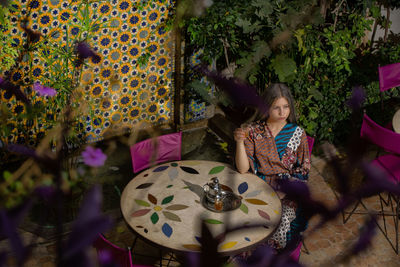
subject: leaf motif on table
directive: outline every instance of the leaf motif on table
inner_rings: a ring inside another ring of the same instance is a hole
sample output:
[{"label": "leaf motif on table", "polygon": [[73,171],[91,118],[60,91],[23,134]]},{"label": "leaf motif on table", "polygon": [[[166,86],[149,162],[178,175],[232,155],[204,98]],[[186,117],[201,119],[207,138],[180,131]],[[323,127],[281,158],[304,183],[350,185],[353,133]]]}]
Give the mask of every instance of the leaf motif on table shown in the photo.
[{"label": "leaf motif on table", "polygon": [[165,166],[160,166],[154,169],[153,172],[160,172],[165,170],[169,168],[169,166],[167,165],[163,165]]},{"label": "leaf motif on table", "polygon": [[249,242],[251,241],[250,238],[246,237],[244,239]]},{"label": "leaf motif on table", "polygon": [[246,201],[252,204],[257,205],[268,205],[268,203],[267,203],[262,200],[258,199],[251,198],[249,199],[245,199]]},{"label": "leaf motif on table", "polygon": [[230,241],[232,242],[228,242],[222,245],[221,245],[220,249],[223,250],[229,249],[235,246],[238,242],[236,241]]},{"label": "leaf motif on table", "polygon": [[166,207],[166,210],[182,210],[188,208],[188,206],[187,205],[179,204],[176,204]]},{"label": "leaf motif on table", "polygon": [[158,222],[159,218],[158,214],[155,212],[151,215],[151,217],[150,218],[153,224],[156,224]]},{"label": "leaf motif on table", "polygon": [[173,195],[166,197],[163,199],[161,204],[163,205],[168,203],[172,201],[174,197]]},{"label": "leaf motif on table", "polygon": [[148,194],[148,199],[152,204],[156,205],[157,203],[157,198],[151,194]]},{"label": "leaf motif on table", "polygon": [[138,210],[132,213],[131,216],[132,217],[139,217],[144,215],[151,211],[151,209],[140,209],[142,210]]},{"label": "leaf motif on table", "polygon": [[168,223],[164,223],[162,227],[162,231],[168,238],[172,235],[173,231],[173,230],[169,224]]},{"label": "leaf motif on table", "polygon": [[267,213],[263,211],[258,209],[258,212],[260,216],[268,220],[270,220],[270,217],[268,213],[267,215]]},{"label": "leaf motif on table", "polygon": [[182,246],[187,249],[193,251],[201,251],[201,246],[196,244],[183,244]]},{"label": "leaf motif on table", "polygon": [[180,217],[173,213],[166,211],[162,211],[162,212],[166,218],[174,221],[181,222],[181,221]]},{"label": "leaf motif on table", "polygon": [[233,191],[229,186],[222,184],[220,184],[221,189],[225,191],[233,192]]},{"label": "leaf motif on table", "polygon": [[171,184],[169,185],[165,188],[170,188],[174,186]]},{"label": "leaf motif on table", "polygon": [[178,178],[178,169],[176,168],[172,168],[168,171],[168,175],[171,180],[174,180],[177,176]]},{"label": "leaf motif on table", "polygon": [[198,174],[200,173],[196,170],[190,167],[180,166],[181,169],[186,172],[192,174]]},{"label": "leaf motif on table", "polygon": [[178,165],[178,163],[174,162],[170,164],[172,167],[177,167]]},{"label": "leaf motif on table", "polygon": [[225,166],[217,166],[213,168],[209,171],[208,175],[209,173],[209,175],[218,173],[224,170]]},{"label": "leaf motif on table", "polygon": [[143,184],[142,184],[136,187],[136,189],[144,189],[149,187],[154,184],[152,183],[145,183]]},{"label": "leaf motif on table", "polygon": [[149,203],[146,201],[138,199],[135,199],[135,201],[138,205],[148,207],[150,207],[150,203]]},{"label": "leaf motif on table", "polygon": [[223,224],[223,222],[215,219],[206,219],[204,220],[206,223],[213,224]]},{"label": "leaf motif on table", "polygon": [[238,190],[239,194],[242,194],[248,190],[248,183],[246,182],[241,183],[238,187]]},{"label": "leaf motif on table", "polygon": [[250,197],[248,198],[254,197],[258,195],[262,192],[261,190],[258,190],[254,191],[247,193],[245,197]]},{"label": "leaf motif on table", "polygon": [[248,208],[243,202],[240,207],[240,211],[241,210],[246,214],[248,214]]}]

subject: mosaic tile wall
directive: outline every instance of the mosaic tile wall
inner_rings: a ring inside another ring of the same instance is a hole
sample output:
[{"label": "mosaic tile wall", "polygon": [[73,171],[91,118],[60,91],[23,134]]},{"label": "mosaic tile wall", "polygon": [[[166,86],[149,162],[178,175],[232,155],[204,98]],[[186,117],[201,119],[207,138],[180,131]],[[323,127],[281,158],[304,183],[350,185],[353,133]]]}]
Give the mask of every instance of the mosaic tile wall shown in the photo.
[{"label": "mosaic tile wall", "polygon": [[[164,25],[173,0],[141,1],[112,0],[94,2],[90,4],[90,11],[91,19],[99,20],[99,24],[108,26],[95,28],[95,35],[88,42],[100,57],[88,61],[88,65],[82,68],[81,83],[84,87],[86,99],[91,106],[91,114],[82,114],[82,122],[85,132],[81,137],[89,142],[95,141],[103,138],[104,132],[110,127],[117,124],[123,124],[134,125],[141,121],[157,124],[166,123],[172,121],[173,107],[173,88],[172,84],[173,68],[173,40],[171,34],[165,30]],[[20,26],[23,16],[30,12],[29,28],[46,36],[52,36],[50,41],[56,41],[62,45],[66,39],[60,34],[52,34],[57,29],[68,33],[71,38],[79,34],[80,28],[77,24],[79,18],[78,1],[64,0],[21,0],[17,5],[17,11],[13,15],[9,32],[13,37],[16,46],[21,46],[24,42],[26,35]],[[34,60],[12,73],[12,80],[17,83],[29,72],[33,79],[46,84],[46,66],[42,61],[40,55],[33,54]],[[1,96],[1,102],[7,102],[10,109],[17,113],[25,113],[24,106],[14,100],[12,96],[2,91]],[[7,141],[22,143],[19,132],[13,128]],[[45,126],[46,122],[42,121],[32,128],[38,130],[29,132],[30,137],[34,138]],[[147,64],[138,65],[138,61],[143,54],[147,55]],[[33,101],[46,101],[31,93]]]},{"label": "mosaic tile wall", "polygon": [[[185,122],[192,122],[203,119],[207,118],[206,110],[209,103],[205,102],[199,94],[192,89],[185,90],[184,103]],[[195,52],[190,55],[187,62],[190,67],[186,69],[187,81],[188,84],[195,81],[199,81],[207,86],[208,93],[209,97],[213,95],[215,90],[215,86],[206,79],[206,77],[197,72],[194,71],[193,68],[201,63],[200,59],[201,51],[199,52]]]}]

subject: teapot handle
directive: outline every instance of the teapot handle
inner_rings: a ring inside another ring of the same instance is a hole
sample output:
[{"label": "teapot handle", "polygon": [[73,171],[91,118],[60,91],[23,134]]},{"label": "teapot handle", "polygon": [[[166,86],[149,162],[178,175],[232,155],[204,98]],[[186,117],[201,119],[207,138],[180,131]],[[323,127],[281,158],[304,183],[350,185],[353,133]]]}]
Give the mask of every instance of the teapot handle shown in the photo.
[{"label": "teapot handle", "polygon": [[211,189],[210,188],[209,184],[205,184],[204,186],[203,184],[203,188],[204,192],[208,193],[207,192]]}]

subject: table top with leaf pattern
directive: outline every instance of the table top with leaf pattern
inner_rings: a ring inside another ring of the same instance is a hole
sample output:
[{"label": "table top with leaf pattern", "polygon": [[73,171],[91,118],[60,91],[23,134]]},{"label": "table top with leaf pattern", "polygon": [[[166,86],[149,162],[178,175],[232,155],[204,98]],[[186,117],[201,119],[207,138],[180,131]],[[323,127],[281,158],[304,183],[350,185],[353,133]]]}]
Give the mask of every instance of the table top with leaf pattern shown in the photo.
[{"label": "table top with leaf pattern", "polygon": [[[197,160],[199,161],[178,161],[161,164],[142,172],[132,179],[125,188],[121,197],[121,209],[126,222],[139,234],[145,238],[161,246],[177,251],[201,251],[201,219],[204,220],[214,237],[218,237],[220,241],[218,248],[219,252],[229,255],[245,250],[263,241],[270,236],[280,222],[281,214],[281,203],[275,191],[264,181],[251,173],[241,174],[236,171],[229,165],[218,162]],[[217,213],[206,209],[201,203],[203,192],[203,185],[209,182],[212,177],[217,177],[223,190],[231,191],[243,199],[240,208],[227,212]],[[241,228],[224,236],[223,234],[227,228],[231,229],[237,227]],[[256,224],[256,227],[249,227]]]}]

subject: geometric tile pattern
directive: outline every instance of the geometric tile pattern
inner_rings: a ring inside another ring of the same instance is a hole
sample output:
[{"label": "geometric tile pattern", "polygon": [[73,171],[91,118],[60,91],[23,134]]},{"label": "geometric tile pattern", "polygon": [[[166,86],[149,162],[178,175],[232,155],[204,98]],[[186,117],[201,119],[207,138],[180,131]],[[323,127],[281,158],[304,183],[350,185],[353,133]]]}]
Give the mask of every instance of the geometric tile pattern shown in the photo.
[{"label": "geometric tile pattern", "polygon": [[[100,57],[88,60],[88,64],[84,66],[80,75],[80,82],[84,89],[85,101],[90,104],[90,113],[82,114],[81,125],[84,129],[82,139],[90,142],[102,139],[104,133],[108,128],[118,124],[133,125],[139,122],[147,122],[153,124],[170,123],[173,105],[172,75],[174,66],[173,57],[173,38],[165,23],[173,0],[141,1],[112,0],[92,2],[89,8],[91,19],[100,21],[94,29],[95,35],[87,41]],[[20,26],[22,17],[29,13],[29,28],[48,37],[50,42],[58,42],[61,46],[66,42],[65,33],[72,39],[82,33],[82,28],[78,26],[80,11],[77,7],[80,1],[74,0],[20,0],[16,6],[17,11],[12,13],[11,26],[7,33],[13,36],[14,46],[21,46],[25,41],[26,35]],[[29,73],[33,80],[46,84],[48,75],[52,75],[44,65],[39,51],[32,51],[30,56],[31,60],[12,73],[12,81],[17,83]],[[14,126],[9,134],[8,141],[23,143],[29,143],[27,139],[36,139],[37,134],[45,135],[46,121],[34,121],[37,125],[29,132],[28,136],[20,133],[20,129]],[[8,107],[15,113],[22,113],[26,111],[23,105],[4,92],[0,92],[2,103],[7,102]],[[47,101],[38,98],[27,88],[23,88],[33,101]],[[144,54],[147,58],[144,64],[138,64]],[[50,116],[58,116],[56,112]]]}]

